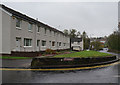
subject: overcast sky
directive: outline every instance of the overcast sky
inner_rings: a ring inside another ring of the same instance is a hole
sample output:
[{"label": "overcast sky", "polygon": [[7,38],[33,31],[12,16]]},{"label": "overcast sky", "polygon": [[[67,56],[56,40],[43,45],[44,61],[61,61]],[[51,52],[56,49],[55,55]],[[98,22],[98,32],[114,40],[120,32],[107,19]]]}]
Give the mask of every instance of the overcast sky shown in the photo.
[{"label": "overcast sky", "polygon": [[93,38],[93,36],[97,36],[98,37],[107,35],[111,34],[114,30],[118,29],[117,24],[118,26],[118,3],[116,2],[24,2],[20,3],[16,2],[12,3],[8,2],[7,3],[3,3],[7,6],[20,12],[36,19],[37,17],[39,20],[39,21],[43,22],[62,31],[62,30],[67,29],[72,29],[72,28],[76,29],[82,33],[84,31],[86,31],[89,36],[91,35]]}]

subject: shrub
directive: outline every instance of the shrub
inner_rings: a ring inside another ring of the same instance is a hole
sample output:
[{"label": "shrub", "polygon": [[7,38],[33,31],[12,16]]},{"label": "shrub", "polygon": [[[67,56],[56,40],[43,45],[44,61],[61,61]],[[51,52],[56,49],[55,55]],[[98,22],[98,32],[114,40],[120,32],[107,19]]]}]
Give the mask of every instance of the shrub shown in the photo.
[{"label": "shrub", "polygon": [[47,49],[45,50],[46,54],[51,54],[55,53],[55,51],[51,49]]}]

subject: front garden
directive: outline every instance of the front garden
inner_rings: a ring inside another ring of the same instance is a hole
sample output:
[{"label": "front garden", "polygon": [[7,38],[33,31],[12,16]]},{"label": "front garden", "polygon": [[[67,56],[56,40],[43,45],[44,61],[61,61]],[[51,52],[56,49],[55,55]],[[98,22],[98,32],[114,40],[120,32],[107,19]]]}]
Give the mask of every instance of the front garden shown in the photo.
[{"label": "front garden", "polygon": [[31,59],[31,57],[21,57],[9,56],[1,56],[0,59]]},{"label": "front garden", "polygon": [[53,56],[57,58],[64,57],[84,57],[82,58],[89,57],[102,57],[113,56],[111,54],[99,52],[97,51],[83,51],[79,52],[77,52],[66,54]]}]

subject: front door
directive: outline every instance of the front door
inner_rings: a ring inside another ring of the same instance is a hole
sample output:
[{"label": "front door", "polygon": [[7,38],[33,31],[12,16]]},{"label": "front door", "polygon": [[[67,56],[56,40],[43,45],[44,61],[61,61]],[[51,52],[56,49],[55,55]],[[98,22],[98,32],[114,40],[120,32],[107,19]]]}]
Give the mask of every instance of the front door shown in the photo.
[{"label": "front door", "polygon": [[20,46],[21,38],[16,38],[16,51],[20,51]]},{"label": "front door", "polygon": [[37,40],[37,51],[40,51],[40,40]]}]

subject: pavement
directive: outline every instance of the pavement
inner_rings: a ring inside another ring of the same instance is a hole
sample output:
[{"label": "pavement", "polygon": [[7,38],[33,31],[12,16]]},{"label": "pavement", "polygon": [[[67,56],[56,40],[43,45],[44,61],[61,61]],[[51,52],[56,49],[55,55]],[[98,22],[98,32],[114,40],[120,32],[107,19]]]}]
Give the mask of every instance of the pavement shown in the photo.
[{"label": "pavement", "polygon": [[2,59],[2,67],[22,67],[26,68],[30,67],[32,59]]}]

